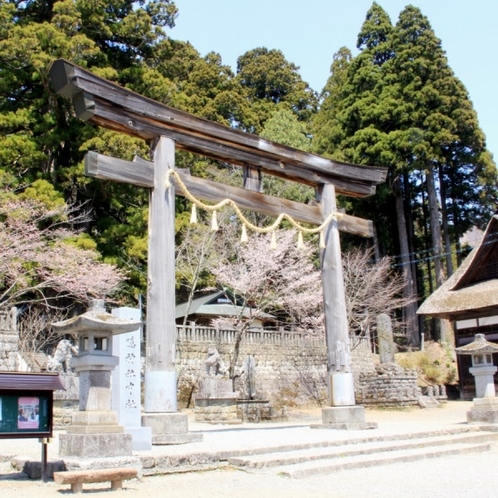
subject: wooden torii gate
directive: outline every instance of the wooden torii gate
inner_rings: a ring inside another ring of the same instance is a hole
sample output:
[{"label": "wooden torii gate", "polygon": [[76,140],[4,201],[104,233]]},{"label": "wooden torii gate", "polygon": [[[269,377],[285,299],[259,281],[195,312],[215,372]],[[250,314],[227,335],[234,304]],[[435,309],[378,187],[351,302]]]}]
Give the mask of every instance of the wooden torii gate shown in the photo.
[{"label": "wooden torii gate", "polygon": [[[179,434],[185,429],[186,420],[178,418],[175,367],[175,257],[174,236],[175,188],[167,188],[168,171],[175,168],[175,148],[244,167],[244,188],[238,188],[191,176],[185,171],[175,170],[188,190],[199,199],[217,202],[229,198],[242,208],[273,216],[286,212],[299,222],[320,225],[336,210],[336,194],[364,197],[374,194],[376,186],[386,180],[386,169],[341,163],[282,145],[205,120],[161,104],[96,76],[72,63],[61,59],[53,62],[50,68],[51,85],[55,92],[64,97],[72,99],[76,115],[90,123],[150,141],[153,161],[138,160],[130,162],[89,152],[85,159],[85,173],[93,177],[127,183],[150,189],[148,271],[147,326],[144,425],[151,426],[154,443],[181,442]],[[342,270],[339,230],[367,237],[373,237],[372,222],[344,214],[332,219],[323,231],[325,247],[321,252],[322,275],[328,366],[329,393],[328,422],[341,426],[348,420],[361,420],[362,416],[355,404]],[[307,205],[259,193],[262,172],[315,187],[317,205]]]}]

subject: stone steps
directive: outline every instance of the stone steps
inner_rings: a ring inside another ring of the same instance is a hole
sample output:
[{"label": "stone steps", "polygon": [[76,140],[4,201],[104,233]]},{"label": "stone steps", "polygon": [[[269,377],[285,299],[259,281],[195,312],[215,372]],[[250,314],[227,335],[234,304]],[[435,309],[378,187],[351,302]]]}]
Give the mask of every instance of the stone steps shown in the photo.
[{"label": "stone steps", "polygon": [[492,443],[498,441],[498,433],[492,432],[472,432],[455,430],[450,433],[442,431],[438,434],[432,433],[409,434],[405,437],[392,438],[388,437],[369,438],[363,441],[349,442],[335,446],[317,447],[298,447],[281,451],[255,453],[251,455],[228,457],[228,463],[236,467],[247,471],[271,473],[289,477],[299,478],[356,468],[385,465],[398,462],[405,462],[428,458],[434,458],[456,454],[489,451]]}]

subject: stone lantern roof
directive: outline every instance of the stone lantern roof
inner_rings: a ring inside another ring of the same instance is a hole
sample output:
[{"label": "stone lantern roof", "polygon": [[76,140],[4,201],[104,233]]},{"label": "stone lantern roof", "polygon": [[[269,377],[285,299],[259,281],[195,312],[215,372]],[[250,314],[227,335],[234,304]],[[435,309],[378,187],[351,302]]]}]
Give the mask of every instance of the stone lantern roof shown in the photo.
[{"label": "stone lantern roof", "polygon": [[470,355],[474,354],[493,353],[498,353],[498,345],[490,342],[486,340],[484,334],[476,334],[474,341],[466,345],[454,349],[457,354],[466,354]]},{"label": "stone lantern roof", "polygon": [[52,326],[60,332],[69,334],[87,332],[90,330],[97,332],[103,332],[112,333],[113,335],[130,332],[134,331],[142,325],[142,322],[131,319],[121,318],[113,315],[105,311],[104,304],[104,300],[98,300],[96,299],[91,302],[90,307],[87,312],[60,322],[53,323]]}]

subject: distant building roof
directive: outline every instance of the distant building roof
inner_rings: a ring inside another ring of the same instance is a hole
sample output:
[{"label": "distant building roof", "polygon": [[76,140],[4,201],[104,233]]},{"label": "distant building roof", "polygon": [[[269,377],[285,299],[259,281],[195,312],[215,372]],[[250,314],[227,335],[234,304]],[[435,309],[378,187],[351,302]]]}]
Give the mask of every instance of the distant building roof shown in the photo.
[{"label": "distant building roof", "polygon": [[489,223],[479,244],[474,248],[454,274],[440,287],[429,296],[419,308],[417,314],[428,315],[440,318],[457,319],[465,317],[480,316],[489,312],[498,312],[498,215],[494,215]]},{"label": "distant building roof", "polygon": [[[175,307],[175,319],[183,318],[188,312],[188,315],[199,315],[217,317],[229,317],[240,316],[249,317],[251,313],[251,308],[246,306],[242,306],[238,300],[230,293],[223,291],[218,291],[200,297],[192,301],[189,308],[187,303],[183,303]],[[258,313],[258,319],[276,320],[273,315],[266,313]]]}]

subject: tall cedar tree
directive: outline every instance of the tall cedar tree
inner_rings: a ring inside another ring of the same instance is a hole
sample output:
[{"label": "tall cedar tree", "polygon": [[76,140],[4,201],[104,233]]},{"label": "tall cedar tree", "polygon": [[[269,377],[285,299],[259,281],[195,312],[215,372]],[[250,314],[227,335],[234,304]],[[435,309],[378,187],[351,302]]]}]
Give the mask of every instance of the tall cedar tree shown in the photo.
[{"label": "tall cedar tree", "polygon": [[[348,51],[343,49],[335,57],[331,68],[332,74],[323,93],[324,101],[314,123],[314,143],[317,151],[344,160],[360,164],[374,164],[389,167],[388,184],[380,188],[375,198],[362,201],[349,202],[349,208],[358,215],[373,218],[375,225],[379,227],[380,246],[388,253],[402,254],[402,271],[404,279],[404,298],[409,304],[404,309],[404,322],[407,328],[407,337],[410,344],[417,345],[419,336],[416,319],[416,305],[412,298],[416,293],[415,282],[409,262],[409,247],[404,208],[399,184],[403,177],[395,166],[395,158],[390,145],[390,133],[395,131],[397,101],[385,95],[386,91],[382,66],[394,56],[389,42],[389,36],[393,29],[389,16],[375,2],[368,12],[358,38],[357,47],[361,52],[353,59]],[[391,233],[398,233],[398,244],[393,244]]]},{"label": "tall cedar tree", "polygon": [[[425,214],[414,219],[410,232],[419,236],[426,259],[427,273],[424,280],[430,280],[429,290],[420,286],[420,291],[431,290],[440,286],[446,278],[447,270],[444,263],[452,260],[444,254],[452,254],[451,239],[455,242],[471,224],[478,222],[460,199],[454,199],[461,208],[455,211],[459,219],[449,222],[448,218],[446,181],[455,171],[456,175],[473,173],[474,178],[471,196],[475,198],[482,194],[482,185],[489,185],[488,193],[496,189],[496,169],[485,146],[485,139],[466,90],[450,68],[440,40],[436,37],[427,18],[416,7],[408,6],[401,13],[396,27],[391,36],[391,45],[396,56],[384,64],[385,76],[390,93],[405,111],[398,121],[398,129],[392,142],[396,156],[405,166],[404,176],[415,195],[412,199],[405,199],[405,207],[415,214],[419,205]],[[490,196],[481,198],[480,209],[489,216],[493,210]],[[446,333],[442,327],[440,339],[446,339]],[[446,245],[444,251],[441,219]]]},{"label": "tall cedar tree", "polygon": [[[412,263],[418,250],[437,254],[429,260],[436,262],[436,286],[443,280],[441,235],[438,220],[442,215],[447,250],[469,226],[480,221],[475,215],[477,206],[484,212],[490,213],[489,200],[495,198],[496,170],[486,149],[483,135],[478,126],[477,118],[463,86],[449,68],[445,55],[426,18],[415,7],[406,7],[394,29],[384,10],[375,2],[368,13],[358,39],[360,54],[348,63],[340,78],[332,74],[321,110],[315,123],[332,123],[330,130],[315,126],[315,146],[318,151],[361,164],[385,165],[389,167],[388,192],[382,190],[376,198],[376,209],[372,209],[371,199],[352,203],[354,211],[359,215],[367,209],[372,213],[377,226],[394,228],[389,212],[394,203],[399,247],[389,244],[385,231],[380,233],[381,246],[399,251],[401,267],[405,276],[407,294],[416,292],[416,275],[426,280],[432,275],[432,263],[425,269]],[[415,307],[404,310],[408,325],[408,342],[413,345],[418,344],[418,332],[415,319]],[[456,190],[455,178],[465,178],[467,189]],[[432,211],[432,222],[426,222],[424,214]]]}]

